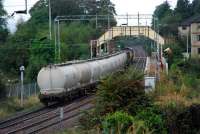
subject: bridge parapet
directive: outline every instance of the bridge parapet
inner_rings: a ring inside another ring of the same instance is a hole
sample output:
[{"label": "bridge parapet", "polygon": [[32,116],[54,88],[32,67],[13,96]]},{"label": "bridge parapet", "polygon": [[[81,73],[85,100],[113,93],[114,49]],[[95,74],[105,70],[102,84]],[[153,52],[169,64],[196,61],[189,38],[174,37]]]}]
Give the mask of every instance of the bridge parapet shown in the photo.
[{"label": "bridge parapet", "polygon": [[164,45],[164,41],[165,42],[163,37],[162,37],[151,28],[152,27],[146,26],[138,26],[140,27],[136,26],[116,26],[111,28],[107,31],[98,39],[98,43],[97,46],[101,46],[102,44],[106,43],[116,37],[121,36],[144,36],[153,40],[157,42],[159,42],[160,45]]}]

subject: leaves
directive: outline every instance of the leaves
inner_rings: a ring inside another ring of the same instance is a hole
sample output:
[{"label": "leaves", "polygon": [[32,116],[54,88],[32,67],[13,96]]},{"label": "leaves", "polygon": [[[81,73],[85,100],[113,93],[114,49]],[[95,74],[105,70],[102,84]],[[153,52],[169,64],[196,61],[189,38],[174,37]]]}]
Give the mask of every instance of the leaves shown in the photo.
[{"label": "leaves", "polygon": [[104,114],[109,112],[113,112],[117,110],[124,110],[130,113],[134,114],[138,111],[137,110],[147,106],[151,103],[149,99],[145,94],[144,88],[142,83],[143,75],[135,71],[130,69],[129,71],[125,72],[126,73],[120,72],[116,73],[109,76],[103,80],[98,88],[96,104],[97,106],[97,112],[104,115]]},{"label": "leaves", "polygon": [[7,14],[3,7],[2,0],[0,0],[0,45],[3,45],[1,44],[5,42],[8,35],[8,30],[6,26],[6,19],[5,18],[1,18]]},{"label": "leaves", "polygon": [[133,117],[127,114],[128,113],[120,112],[116,112],[112,114],[108,114],[104,119],[102,123],[103,130],[103,134],[126,134],[128,130],[128,129],[133,123]]}]

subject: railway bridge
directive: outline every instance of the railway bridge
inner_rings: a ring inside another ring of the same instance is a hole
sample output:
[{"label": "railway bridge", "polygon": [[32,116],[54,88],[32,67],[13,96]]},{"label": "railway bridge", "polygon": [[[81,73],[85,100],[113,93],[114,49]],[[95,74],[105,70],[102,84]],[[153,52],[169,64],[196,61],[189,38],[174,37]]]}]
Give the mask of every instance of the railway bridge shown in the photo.
[{"label": "railway bridge", "polygon": [[106,50],[106,52],[113,51],[110,49],[112,49],[110,41],[117,37],[122,36],[144,36],[150,39],[156,41],[158,45],[158,50],[159,48],[159,44],[162,48],[162,44],[163,46],[165,42],[163,37],[161,36],[155,31],[150,27],[148,26],[116,26],[109,29],[102,35],[96,40],[92,40],[91,43],[91,55],[100,56],[102,55],[102,50]]}]

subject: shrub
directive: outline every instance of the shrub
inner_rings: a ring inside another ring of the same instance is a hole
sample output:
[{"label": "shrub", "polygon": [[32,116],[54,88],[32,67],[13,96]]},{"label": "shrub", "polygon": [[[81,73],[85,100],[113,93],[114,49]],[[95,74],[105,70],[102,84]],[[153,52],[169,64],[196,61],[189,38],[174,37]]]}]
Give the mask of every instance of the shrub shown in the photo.
[{"label": "shrub", "polygon": [[200,107],[199,103],[198,105],[196,104],[194,104],[189,107],[188,107],[182,112],[177,116],[176,124],[177,128],[177,132],[181,134],[196,134],[200,132]]},{"label": "shrub", "polygon": [[[161,133],[163,134],[167,132],[165,130],[164,132],[164,128],[162,128],[163,130],[159,130],[154,126],[148,125],[154,123],[156,124],[157,128],[158,126],[161,128],[163,124],[162,120],[160,120],[156,117],[158,117],[158,114],[156,113],[152,114],[151,112],[150,115],[147,111],[145,112],[140,112],[144,114],[140,114],[134,117],[124,112],[120,112],[118,111],[112,114],[108,114],[104,119],[102,123],[102,126],[103,134],[151,134],[156,133],[156,132],[160,134]],[[153,129],[157,129],[156,131]],[[158,120],[160,121],[154,121],[157,120]],[[155,117],[156,119],[154,119]],[[154,122],[158,122],[156,123]],[[143,117],[140,117],[141,116]]]},{"label": "shrub", "polygon": [[138,121],[143,121],[146,127],[150,129],[153,133],[160,134],[162,133],[163,134],[167,133],[165,127],[165,121],[163,117],[162,113],[159,109],[159,108],[155,106],[153,107],[149,107],[137,113],[137,115],[133,118]]},{"label": "shrub", "polygon": [[126,134],[128,130],[128,129],[133,123],[133,117],[127,114],[128,113],[120,112],[116,112],[112,114],[108,114],[105,118],[102,123],[103,130],[103,134]]},{"label": "shrub", "polygon": [[150,100],[145,94],[143,80],[143,74],[142,74],[135,70],[129,69],[129,70],[124,72],[124,71],[112,74],[103,80],[102,81],[98,88],[96,100],[96,110],[98,114],[105,115],[106,113],[113,112],[123,110],[134,115],[139,110],[148,106],[150,106],[151,101]]},{"label": "shrub", "polygon": [[83,112],[83,116],[81,116],[79,120],[81,127],[82,128],[87,131],[92,130],[90,129],[98,128],[100,126],[102,118],[100,115],[96,114],[95,110],[91,110],[89,111],[85,111]]}]

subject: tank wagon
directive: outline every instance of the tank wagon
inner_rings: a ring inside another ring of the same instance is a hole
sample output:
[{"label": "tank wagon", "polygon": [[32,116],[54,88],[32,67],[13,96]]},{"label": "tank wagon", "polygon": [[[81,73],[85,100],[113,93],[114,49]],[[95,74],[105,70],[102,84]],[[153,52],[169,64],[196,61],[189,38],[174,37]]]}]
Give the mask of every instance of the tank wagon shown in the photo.
[{"label": "tank wagon", "polygon": [[64,99],[69,99],[73,96],[82,93],[85,89],[90,89],[92,85],[94,85],[103,77],[124,67],[132,61],[133,56],[133,52],[129,49],[125,50],[125,51],[115,54],[100,58],[98,58],[90,60],[83,61],[69,62],[64,64],[50,65],[41,69],[38,75],[37,80],[38,84],[40,88],[40,101],[46,105],[50,102],[60,101]]}]

